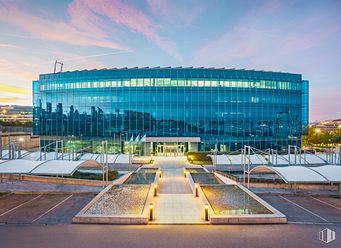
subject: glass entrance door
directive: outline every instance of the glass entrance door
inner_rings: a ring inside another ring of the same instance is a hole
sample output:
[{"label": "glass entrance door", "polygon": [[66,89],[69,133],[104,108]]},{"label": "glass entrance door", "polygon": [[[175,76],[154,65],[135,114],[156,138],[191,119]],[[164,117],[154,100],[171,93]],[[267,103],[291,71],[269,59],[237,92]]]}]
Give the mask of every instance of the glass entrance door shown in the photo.
[{"label": "glass entrance door", "polygon": [[180,144],[173,145],[163,144],[158,144],[157,147],[156,151],[158,156],[183,156],[184,154],[184,145]]}]

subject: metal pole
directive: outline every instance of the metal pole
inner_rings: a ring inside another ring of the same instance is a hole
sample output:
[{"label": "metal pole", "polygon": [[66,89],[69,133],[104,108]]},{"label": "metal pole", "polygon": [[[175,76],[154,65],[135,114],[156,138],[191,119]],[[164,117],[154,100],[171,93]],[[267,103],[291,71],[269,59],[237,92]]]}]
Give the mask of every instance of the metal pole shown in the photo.
[{"label": "metal pole", "polygon": [[9,154],[8,152],[9,156],[9,160],[11,160],[11,155],[12,157],[11,151],[11,147],[10,138],[10,134],[8,134],[8,144]]},{"label": "metal pole", "polygon": [[291,158],[290,160],[291,156],[291,147],[292,146],[288,145],[288,154],[289,166],[291,163]]},{"label": "metal pole", "polygon": [[215,144],[214,157],[215,162],[214,163],[214,171],[216,171],[217,165],[217,144]]},{"label": "metal pole", "polygon": [[106,150],[106,180],[108,184],[109,179],[109,175],[108,160],[108,141],[106,141],[106,148],[105,146]]},{"label": "metal pole", "polygon": [[[101,143],[101,148],[100,161],[102,168],[102,180],[103,182],[105,181],[105,177],[104,164],[104,157],[103,152],[104,154],[103,140]],[[104,184],[103,185],[103,187],[105,187]]]},{"label": "metal pole", "polygon": [[244,149],[241,150],[241,151],[243,155],[243,183],[245,186],[245,173],[246,167],[245,169],[246,165],[246,147],[244,144]]},{"label": "metal pole", "polygon": [[304,156],[304,160],[306,164],[306,151],[304,149],[304,155],[303,153]]},{"label": "metal pole", "polygon": [[2,130],[0,130],[0,159],[2,159],[2,153],[3,149],[2,142]]},{"label": "metal pole", "polygon": [[64,144],[63,140],[61,140],[61,144],[62,156],[62,161],[64,158]]},{"label": "metal pole", "polygon": [[[59,142],[57,139],[55,149],[55,159],[58,160],[58,154]],[[46,148],[45,150],[45,157],[46,155]],[[45,159],[46,161],[46,156]]]},{"label": "metal pole", "polygon": [[248,146],[248,189],[250,185],[250,158],[251,148],[252,147]]}]

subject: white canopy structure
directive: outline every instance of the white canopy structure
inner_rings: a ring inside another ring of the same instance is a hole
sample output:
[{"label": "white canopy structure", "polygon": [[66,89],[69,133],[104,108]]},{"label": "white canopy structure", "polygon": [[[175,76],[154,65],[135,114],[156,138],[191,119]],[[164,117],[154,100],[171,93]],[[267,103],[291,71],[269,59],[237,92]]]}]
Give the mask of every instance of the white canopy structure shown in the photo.
[{"label": "white canopy structure", "polygon": [[80,160],[97,160],[95,159],[99,158],[100,154],[86,153],[80,157]]},{"label": "white canopy structure", "polygon": [[228,157],[227,155],[208,155],[212,160],[213,162],[214,160],[215,164],[220,165],[230,165],[231,163],[231,162]]},{"label": "white canopy structure", "polygon": [[244,163],[243,156],[240,154],[236,155],[229,155],[228,158],[229,158],[231,162],[229,162],[233,165],[242,165]]},{"label": "white canopy structure", "polygon": [[274,165],[289,165],[289,161],[287,157],[288,156],[278,155],[273,155],[270,159],[270,163]]},{"label": "white canopy structure", "polygon": [[[108,163],[115,163],[118,156],[117,154],[108,154]],[[101,156],[99,155],[96,159],[96,161],[100,163],[101,161]],[[107,161],[106,160],[106,154],[104,154],[104,158],[103,162]]]},{"label": "white canopy structure", "polygon": [[[243,165],[244,163],[244,156],[240,154],[236,154],[238,155],[209,155],[207,156],[211,157],[212,161],[216,162],[217,165]],[[252,154],[251,156],[250,154],[250,164],[253,165],[267,165],[268,163],[265,158],[261,155],[256,154]],[[245,163],[248,164],[248,161],[249,159],[247,155],[246,158]],[[214,160],[216,156],[216,161],[214,161]]]},{"label": "white canopy structure", "polygon": [[37,151],[26,154],[22,159],[36,161],[42,160],[41,161],[57,159],[57,157],[61,155],[61,154],[62,153],[58,154],[55,152],[44,152]]},{"label": "white canopy structure", "polygon": [[294,166],[277,167],[269,166],[258,166],[250,170],[250,173],[267,173],[271,172],[275,173],[281,177],[286,183],[324,183],[337,182],[341,182],[341,166],[333,166],[327,165],[325,166],[316,167]]},{"label": "white canopy structure", "polygon": [[[0,151],[2,152],[2,158],[5,159],[9,159],[9,150],[4,150]],[[21,158],[23,156],[24,156],[29,153],[29,152],[25,150],[21,150],[20,153]],[[17,158],[19,157],[19,152],[20,151],[16,150],[14,155],[16,159]]]},{"label": "white canopy structure", "polygon": [[34,161],[19,159],[15,159],[17,160],[9,160],[0,164],[0,174],[27,174],[31,172],[34,169],[43,163],[45,162],[43,161]]},{"label": "white canopy structure", "polygon": [[99,164],[95,161],[89,160],[84,161],[84,160],[75,161],[61,160],[51,160],[45,162],[31,171],[30,174],[43,175],[61,175],[66,176],[71,175],[80,167],[84,164],[85,165],[89,163],[94,165],[94,167]]},{"label": "white canopy structure", "polygon": [[100,167],[99,163],[93,160],[70,161],[66,160],[58,160],[40,161],[36,161],[20,159],[14,160],[8,160],[4,162],[0,163],[0,174],[25,174],[48,175],[71,175],[80,167],[89,167],[93,168],[96,167]]},{"label": "white canopy structure", "polygon": [[329,180],[331,182],[341,182],[341,166],[333,165],[326,165],[324,166],[314,167],[310,167],[310,168]]},{"label": "white canopy structure", "polygon": [[[316,154],[316,156],[317,156],[325,161],[328,161],[329,164],[333,163],[334,164],[340,164],[341,160],[340,162],[339,154],[332,154],[334,155],[328,154]],[[333,159],[332,157],[333,155]]]},{"label": "white canopy structure", "polygon": [[133,155],[125,154],[119,154],[117,158],[115,163],[118,164],[129,164],[130,162],[130,156],[132,161],[133,159]]},{"label": "white canopy structure", "polygon": [[306,154],[304,155],[302,154],[303,159],[305,159],[306,163],[311,164],[326,164],[326,161],[321,158],[318,156],[314,154]]}]

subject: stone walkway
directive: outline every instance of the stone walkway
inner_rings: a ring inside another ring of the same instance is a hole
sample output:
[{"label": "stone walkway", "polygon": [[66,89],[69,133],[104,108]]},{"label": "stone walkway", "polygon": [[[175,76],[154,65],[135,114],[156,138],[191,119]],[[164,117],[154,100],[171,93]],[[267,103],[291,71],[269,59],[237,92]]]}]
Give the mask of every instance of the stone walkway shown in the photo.
[{"label": "stone walkway", "polygon": [[190,224],[205,223],[204,219],[204,206],[200,199],[195,197],[192,192],[187,179],[184,177],[183,172],[185,167],[192,167],[188,163],[186,157],[155,157],[155,166],[161,168],[162,172],[162,177],[159,182],[158,196],[154,199],[155,221],[151,223],[164,224]]}]

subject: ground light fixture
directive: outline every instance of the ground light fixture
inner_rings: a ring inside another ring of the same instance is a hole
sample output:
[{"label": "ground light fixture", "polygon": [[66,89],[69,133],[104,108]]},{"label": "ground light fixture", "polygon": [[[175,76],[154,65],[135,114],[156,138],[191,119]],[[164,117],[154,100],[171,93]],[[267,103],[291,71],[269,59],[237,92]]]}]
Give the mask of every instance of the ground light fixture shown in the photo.
[{"label": "ground light fixture", "polygon": [[162,175],[161,171],[157,171],[158,177],[161,178],[161,173]]},{"label": "ground light fixture", "polygon": [[192,164],[193,162],[193,156],[189,156],[189,160],[190,160]]},{"label": "ground light fixture", "polygon": [[154,192],[154,197],[158,196],[157,195],[157,184],[153,184]]},{"label": "ground light fixture", "polygon": [[152,203],[150,203],[149,206],[149,221],[153,221],[153,211],[154,207]]},{"label": "ground light fixture", "polygon": [[184,176],[186,179],[187,175],[187,172],[185,168],[184,172]]},{"label": "ground light fixture", "polygon": [[206,204],[204,205],[205,213],[205,221],[209,221],[208,208],[208,204]]},{"label": "ground light fixture", "polygon": [[194,185],[195,189],[195,197],[198,197],[199,196],[198,192],[199,186],[197,183]]}]

